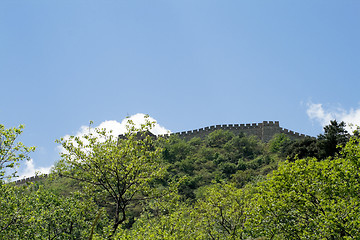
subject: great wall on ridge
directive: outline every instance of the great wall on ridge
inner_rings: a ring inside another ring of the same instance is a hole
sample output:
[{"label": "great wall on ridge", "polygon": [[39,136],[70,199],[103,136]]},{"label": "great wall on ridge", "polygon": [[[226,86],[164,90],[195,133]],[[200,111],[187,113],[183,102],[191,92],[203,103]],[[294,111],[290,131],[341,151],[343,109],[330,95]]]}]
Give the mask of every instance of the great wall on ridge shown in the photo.
[{"label": "great wall on ridge", "polygon": [[203,138],[212,132],[216,130],[223,130],[232,132],[236,135],[243,133],[247,135],[252,135],[257,136],[260,140],[264,142],[268,142],[274,135],[282,133],[289,137],[290,139],[294,140],[304,138],[308,135],[301,134],[281,127],[280,128],[279,121],[263,121],[262,123],[240,124],[232,124],[216,125],[198,129],[194,130],[180,132],[169,134],[172,135],[176,135],[187,140],[188,140],[194,137],[198,137]]},{"label": "great wall on ridge", "polygon": [[[256,136],[263,142],[267,142],[272,139],[275,134],[284,134],[293,140],[301,139],[309,136],[280,127],[279,121],[263,121],[262,123],[240,124],[231,124],[215,125],[203,128],[187,131],[172,133],[170,135],[180,136],[178,137],[188,140],[195,137],[205,138],[209,134],[217,130],[222,130],[229,131],[237,135],[243,133],[247,135]],[[35,182],[47,176],[46,174],[41,176],[35,176],[15,181],[13,182],[17,185],[21,185],[29,182]],[[168,135],[159,135],[162,136],[170,136]],[[120,134],[119,138],[123,138]]]}]

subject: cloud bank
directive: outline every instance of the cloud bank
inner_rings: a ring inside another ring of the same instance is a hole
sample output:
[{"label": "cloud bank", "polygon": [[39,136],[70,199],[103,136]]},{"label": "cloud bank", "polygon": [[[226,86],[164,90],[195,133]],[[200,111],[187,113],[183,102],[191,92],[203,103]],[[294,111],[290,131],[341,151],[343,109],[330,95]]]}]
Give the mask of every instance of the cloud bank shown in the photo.
[{"label": "cloud bank", "polygon": [[[112,131],[111,135],[116,136],[126,133],[127,130],[126,127],[127,124],[130,119],[134,124],[136,128],[139,128],[141,124],[144,124],[146,120],[145,115],[146,117],[146,115],[142,113],[138,113],[134,115],[133,115],[128,118],[123,119],[121,122],[119,122],[115,120],[107,120],[101,123],[97,126],[92,128],[89,128],[89,126],[81,126],[75,135],[79,137],[89,133],[89,132],[93,133],[95,132],[95,128],[103,129],[103,128],[107,130],[108,131]],[[154,127],[150,130],[153,134],[157,135],[161,135],[170,133],[171,131],[160,125],[157,122],[154,118],[148,116],[148,120],[151,122],[155,122],[155,123]],[[65,139],[69,138],[70,134],[63,137]]]},{"label": "cloud bank", "polygon": [[[339,107],[335,109],[325,109],[322,104],[318,103],[311,103],[311,102],[307,104],[307,114],[309,118],[318,122],[323,126],[325,126],[329,124],[331,119],[332,120],[343,121],[346,123],[346,131],[347,129],[350,133],[351,131],[355,130],[355,126],[360,126],[360,108],[356,109],[351,108],[350,110],[346,110],[340,107]],[[352,128],[351,125],[355,125]]]}]

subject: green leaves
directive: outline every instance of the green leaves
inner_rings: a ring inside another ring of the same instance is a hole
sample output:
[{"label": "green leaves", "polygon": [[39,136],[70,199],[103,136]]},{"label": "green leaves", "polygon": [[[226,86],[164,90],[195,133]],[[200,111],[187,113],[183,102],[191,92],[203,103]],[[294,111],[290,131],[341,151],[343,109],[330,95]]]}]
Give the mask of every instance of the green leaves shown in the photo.
[{"label": "green leaves", "polygon": [[360,202],[360,198],[358,194],[360,187],[359,169],[356,163],[359,158],[360,148],[358,142],[353,139],[346,146],[342,155],[332,160],[328,159],[319,162],[317,159],[311,158],[298,160],[292,163],[286,162],[280,165],[279,169],[273,172],[273,174],[270,178],[259,185],[259,192],[256,197],[257,201],[254,204],[254,213],[252,221],[254,226],[260,226],[260,235],[270,236],[274,235],[280,238],[293,239],[351,239],[359,235],[360,223],[360,216],[359,212]]},{"label": "green leaves", "polygon": [[246,189],[239,189],[229,184],[215,184],[208,188],[204,199],[198,201],[195,206],[195,211],[194,213],[197,217],[196,225],[198,229],[201,229],[201,239],[245,239],[249,236],[246,233],[245,224],[249,214],[249,196]]},{"label": "green leaves", "polygon": [[[93,202],[80,199],[75,196],[69,196],[65,197],[57,195],[49,191],[42,188],[36,188],[34,185],[18,187],[10,184],[0,185],[0,239],[79,239],[89,234],[92,221],[97,210],[97,206]],[[103,218],[101,225],[107,220]]]},{"label": "green leaves", "polygon": [[107,207],[109,215],[113,217],[113,223],[111,237],[115,234],[119,226],[127,221],[129,206],[152,197],[152,183],[155,179],[160,178],[165,174],[165,168],[161,164],[159,156],[162,151],[156,139],[148,133],[153,124],[147,121],[138,130],[130,121],[128,127],[129,131],[126,135],[126,139],[116,139],[104,129],[95,129],[94,133],[91,132],[83,137],[76,137],[72,136],[67,140],[59,140],[65,150],[60,161],[55,169],[60,175],[74,179],[82,183],[87,196],[92,196],[96,201],[102,205]]},{"label": "green leaves", "polygon": [[16,177],[17,172],[15,168],[20,164],[18,163],[24,160],[29,160],[30,158],[28,154],[34,151],[36,147],[27,147],[22,143],[17,141],[18,136],[23,132],[24,126],[20,125],[17,129],[16,127],[12,128],[6,129],[4,125],[0,124],[0,185],[3,180],[7,178]]},{"label": "green leaves", "polygon": [[[54,172],[69,179],[51,180],[60,186],[44,189],[39,184],[17,187],[10,184],[0,184],[0,239],[144,239],[360,239],[360,146],[358,137],[352,137],[344,147],[331,159],[306,158],[280,163],[279,168],[263,179],[259,173],[265,174],[277,168],[277,159],[290,140],[280,135],[269,142],[269,153],[264,144],[251,137],[235,136],[225,132],[216,132],[203,140],[198,138],[187,142],[173,136],[165,144],[150,133],[152,123],[148,122],[138,129],[130,123],[124,138],[118,139],[104,129],[91,129],[88,134],[59,140],[65,150]],[[20,143],[16,143],[16,138],[23,128],[7,129],[0,125],[1,133],[1,161],[0,176],[5,176],[6,168],[14,168],[21,160],[26,159],[33,148],[27,148]],[[310,156],[317,140],[305,139],[300,145],[299,152]],[[75,186],[79,192],[70,191]]]}]

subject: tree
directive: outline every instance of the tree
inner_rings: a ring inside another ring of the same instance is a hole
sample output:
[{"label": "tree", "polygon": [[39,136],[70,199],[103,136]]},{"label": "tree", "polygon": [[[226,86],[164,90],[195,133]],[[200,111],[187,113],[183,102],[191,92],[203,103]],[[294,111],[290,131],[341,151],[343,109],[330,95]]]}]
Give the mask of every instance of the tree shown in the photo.
[{"label": "tree", "polygon": [[289,137],[283,133],[279,133],[281,134],[275,134],[271,140],[270,140],[268,144],[269,150],[270,152],[275,153],[279,152],[282,153],[285,147],[291,143],[291,141]]},{"label": "tree", "polygon": [[196,228],[199,229],[197,239],[248,239],[247,231],[245,226],[248,216],[249,208],[248,210],[249,200],[248,188],[239,189],[230,184],[215,184],[208,187],[204,196],[204,199],[199,199],[195,206],[195,211],[193,214],[195,219]]},{"label": "tree", "polygon": [[360,146],[357,139],[353,138],[346,145],[341,154],[333,159],[326,159],[320,162],[315,158],[300,159],[294,162],[286,162],[281,164],[278,170],[274,171],[272,176],[267,180],[260,184],[258,188],[259,192],[254,199],[253,214],[252,218],[254,231],[257,230],[258,236],[265,236],[271,239],[357,239],[360,234],[360,198],[359,194],[360,186],[360,178],[359,174],[360,166]]},{"label": "tree", "polygon": [[141,240],[152,239],[175,240],[200,239],[201,238],[197,238],[199,230],[195,223],[197,219],[195,214],[193,214],[193,209],[191,205],[181,201],[181,197],[177,190],[180,183],[186,178],[181,178],[176,182],[172,182],[169,187],[169,191],[161,198],[154,199],[147,204],[147,211],[144,211],[134,224],[131,229],[120,229],[117,234],[116,239]]},{"label": "tree", "polygon": [[338,123],[336,120],[332,120],[329,125],[324,127],[324,134],[320,134],[317,138],[307,137],[295,141],[291,141],[284,144],[281,151],[281,155],[288,158],[291,161],[308,157],[315,157],[319,160],[327,159],[325,158],[329,157],[333,157],[337,155],[341,151],[341,147],[345,145],[349,141],[350,135],[345,128],[345,123],[343,122]]},{"label": "tree", "polygon": [[339,153],[341,149],[337,146],[344,146],[348,141],[350,137],[350,135],[345,128],[346,124],[343,121],[339,123],[335,120],[331,120],[329,125],[325,126],[324,129],[324,134],[320,134],[318,137],[319,159],[323,159],[327,157],[332,157]]},{"label": "tree", "polygon": [[23,214],[20,208],[24,205],[23,203],[23,199],[19,197],[18,190],[13,186],[9,184],[0,184],[0,239],[12,239],[4,236],[10,236],[8,232],[13,232],[14,230],[19,231],[17,227],[17,222],[22,218]]},{"label": "tree", "polygon": [[86,202],[73,197],[62,197],[51,192],[35,188],[33,184],[26,184],[21,186],[17,186],[13,183],[5,183],[5,179],[9,179],[16,176],[16,167],[24,160],[29,160],[29,154],[35,150],[35,147],[27,147],[22,143],[17,141],[25,126],[21,125],[17,128],[6,129],[3,125],[0,124],[0,239],[77,239],[85,234],[88,235],[89,225],[92,223],[97,207],[90,202]]},{"label": "tree", "polygon": [[[0,237],[4,239],[3,236],[15,229],[18,233],[20,230],[16,226],[19,220],[23,218],[22,207],[24,204],[24,199],[19,197],[19,190],[11,184],[4,184],[6,179],[11,179],[11,177],[16,177],[16,168],[22,160],[29,160],[28,154],[34,151],[36,147],[27,147],[22,143],[17,141],[17,139],[24,129],[24,125],[20,125],[17,129],[17,127],[6,129],[4,125],[0,124]],[[11,237],[7,239],[12,239]]]},{"label": "tree", "polygon": [[127,220],[129,207],[134,204],[146,199],[150,197],[153,191],[151,187],[155,179],[160,177],[164,174],[165,170],[160,161],[159,157],[161,150],[154,138],[146,133],[150,130],[154,123],[147,121],[138,130],[131,121],[129,121],[128,130],[124,138],[118,140],[104,129],[95,129],[94,133],[90,132],[82,137],[78,137],[72,136],[67,140],[62,139],[58,141],[63,147],[65,151],[56,167],[56,171],[62,176],[75,179],[84,185],[84,189],[89,196],[93,196],[96,201],[101,205],[107,207],[108,213],[112,219],[112,230],[108,238],[113,237],[119,226]]},{"label": "tree", "polygon": [[229,141],[235,136],[232,132],[228,131],[219,130],[215,130],[215,131],[211,133],[206,137],[205,141],[207,145],[207,146],[215,148],[214,147],[220,148],[221,147]]},{"label": "tree", "polygon": [[306,137],[295,141],[291,141],[284,145],[283,151],[281,154],[282,156],[287,157],[289,161],[295,161],[295,160],[304,158],[309,157],[318,157],[319,153],[319,149],[317,143],[317,139],[310,137]]},{"label": "tree", "polygon": [[153,202],[149,206],[152,210],[144,213],[138,220],[130,230],[124,229],[119,235],[119,239],[137,239],[141,240],[150,239],[171,239],[175,240],[180,239],[249,239],[249,235],[250,231],[246,228],[246,223],[249,211],[249,201],[251,194],[250,189],[239,189],[230,184],[215,184],[204,188],[204,195],[193,204],[186,203],[180,201],[181,197],[173,192],[165,199],[160,202]]},{"label": "tree", "polygon": [[264,150],[263,145],[259,139],[257,137],[253,136],[245,136],[241,135],[233,138],[224,145],[224,149],[226,154],[227,155],[229,160],[234,163],[238,163],[239,159],[245,160],[245,161],[253,159],[258,156],[264,153]]},{"label": "tree", "polygon": [[[16,127],[12,128],[6,129],[4,125],[0,124],[0,184],[6,178],[16,177],[17,172],[15,168],[18,166],[21,161],[30,159],[28,154],[34,151],[36,147],[27,147],[21,142],[17,142],[18,136],[23,132],[24,126],[20,125],[17,129]],[[10,175],[6,173],[10,171]]]},{"label": "tree", "polygon": [[[48,190],[42,188],[38,188],[34,184],[19,186],[15,186],[12,184],[5,184],[0,186],[0,239],[79,239],[89,235],[91,225],[99,208],[93,202],[82,199],[75,195],[66,197],[55,194]],[[100,226],[99,231],[96,231],[96,234],[102,234],[102,227]],[[106,222],[106,217],[102,216],[102,223]]]}]

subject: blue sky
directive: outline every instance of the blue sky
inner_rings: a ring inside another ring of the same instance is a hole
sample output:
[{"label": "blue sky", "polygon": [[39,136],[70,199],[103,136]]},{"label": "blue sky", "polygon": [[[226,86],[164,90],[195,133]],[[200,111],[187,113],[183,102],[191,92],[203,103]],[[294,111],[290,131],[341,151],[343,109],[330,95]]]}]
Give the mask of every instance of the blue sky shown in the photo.
[{"label": "blue sky", "polygon": [[58,1],[52,0],[1,0],[0,5],[0,123],[9,128],[24,123],[26,127],[21,139],[26,145],[37,146],[37,151],[31,155],[33,168],[38,169],[51,166],[59,157],[54,140],[69,134],[76,134],[92,120],[96,126],[110,120],[122,122],[125,117],[144,112],[157,120],[160,125],[173,132],[189,130],[217,124],[261,122],[265,120],[278,120],[282,127],[313,136],[320,134],[323,126],[332,118],[360,124],[359,88],[360,84],[360,1],[307,0],[301,1],[229,0],[225,1],[199,0],[105,1],[85,0]]}]

